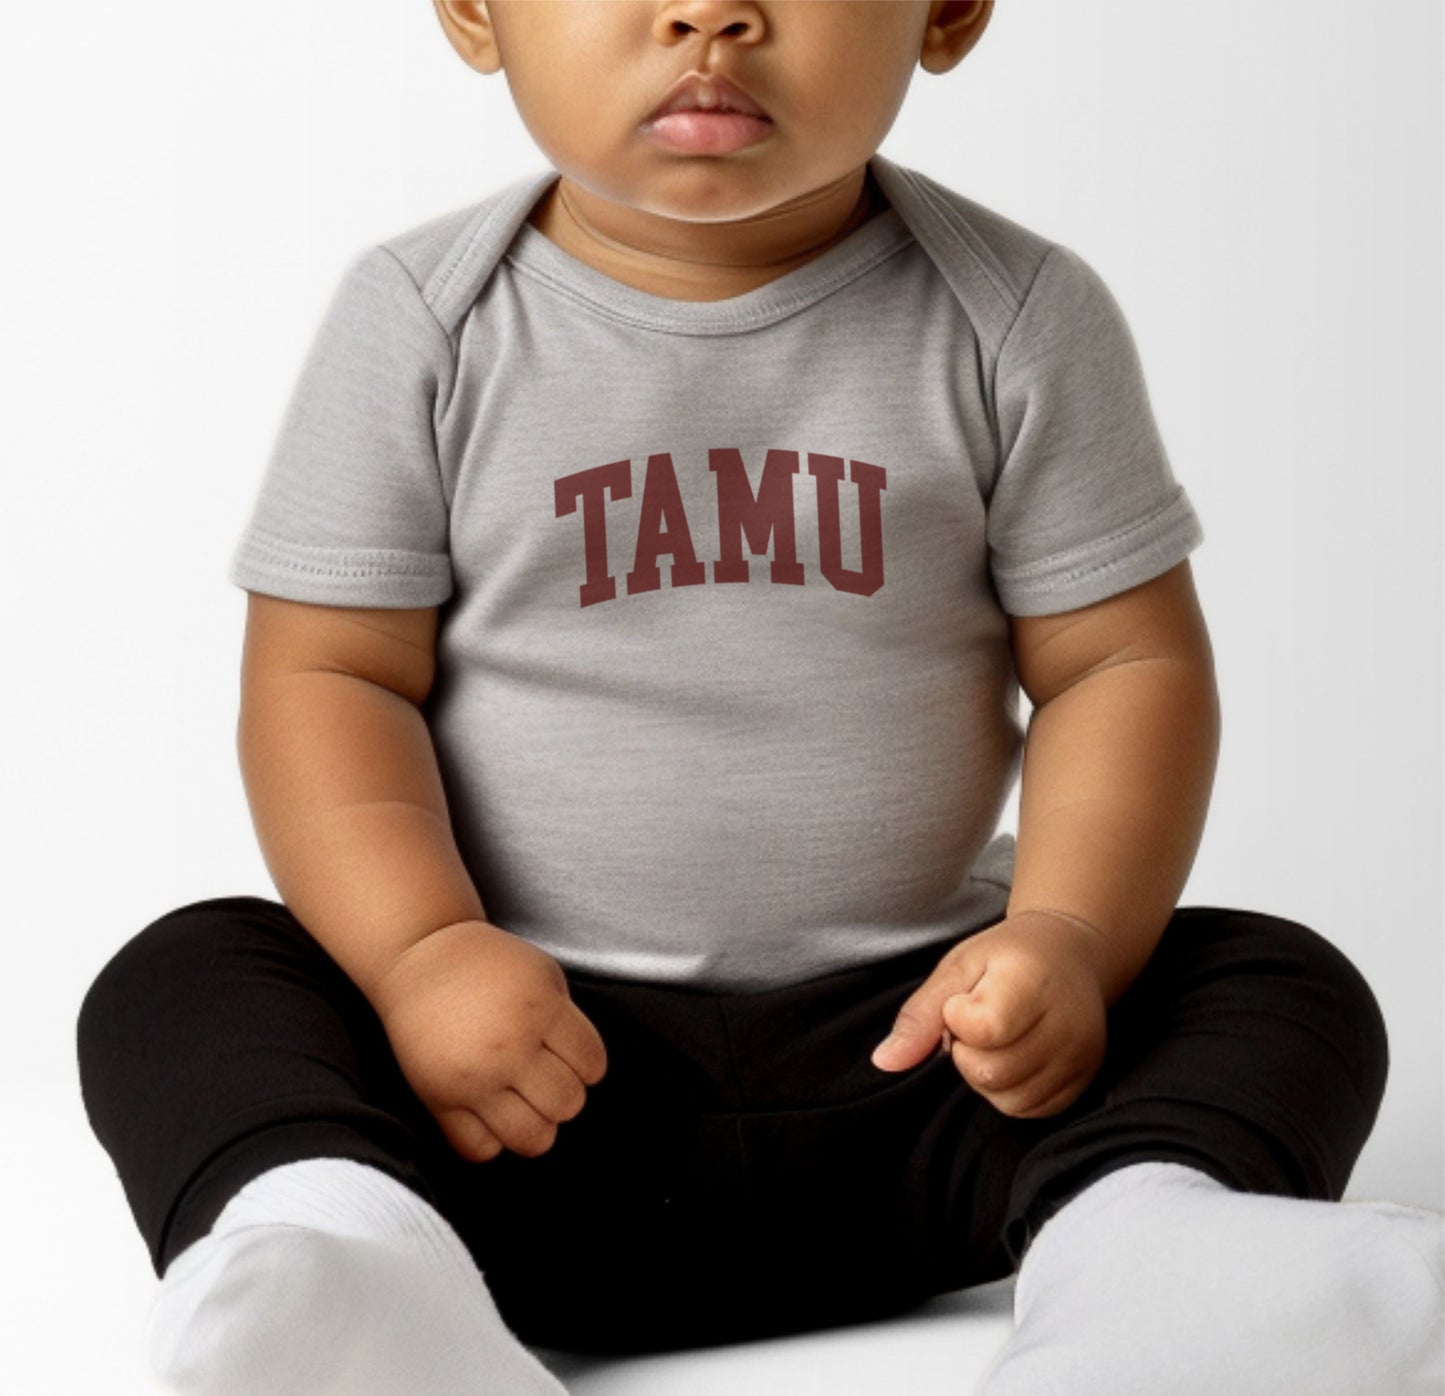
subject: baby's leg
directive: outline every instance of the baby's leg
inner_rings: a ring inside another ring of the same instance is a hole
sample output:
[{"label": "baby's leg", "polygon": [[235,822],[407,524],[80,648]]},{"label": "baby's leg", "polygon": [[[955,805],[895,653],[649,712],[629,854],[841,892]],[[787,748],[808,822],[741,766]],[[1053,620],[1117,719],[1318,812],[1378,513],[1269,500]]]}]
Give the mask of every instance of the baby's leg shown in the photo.
[{"label": "baby's leg", "polygon": [[1381,1102],[1389,1059],[1383,1017],[1364,979],[1338,949],[1306,927],[1271,916],[1213,908],[1177,911],[1146,971],[1111,1011],[1109,1056],[1088,1093],[1052,1119],[1010,1122],[1008,1133],[1024,1144],[1005,1227],[1008,1250],[1021,1261],[1016,1289],[1016,1328],[980,1396],[1161,1392],[1185,1396],[1266,1396],[1285,1391],[1412,1396],[1441,1391],[1445,1378],[1445,1224],[1439,1213],[1387,1203],[1339,1201]]},{"label": "baby's leg", "polygon": [[282,905],[259,898],[227,898],[193,904],[164,915],[121,948],[92,983],[78,1017],[78,1049],[83,1099],[94,1130],[111,1156],[162,1285],[151,1315],[151,1356],[159,1374],[183,1393],[348,1393],[359,1396],[407,1390],[557,1396],[564,1389],[509,1331],[468,1248],[437,1206],[435,1152],[446,1140],[404,1081],[371,1006]]}]

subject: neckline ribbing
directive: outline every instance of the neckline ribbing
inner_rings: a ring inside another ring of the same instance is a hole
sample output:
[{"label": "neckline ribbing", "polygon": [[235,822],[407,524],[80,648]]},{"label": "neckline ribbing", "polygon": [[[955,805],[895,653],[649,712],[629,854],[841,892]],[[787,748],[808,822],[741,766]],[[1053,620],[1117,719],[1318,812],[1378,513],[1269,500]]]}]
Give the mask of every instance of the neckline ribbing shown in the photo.
[{"label": "neckline ribbing", "polygon": [[[661,297],[618,281],[564,250],[523,218],[503,256],[507,262],[610,318],[639,327],[696,335],[735,333],[764,326],[788,317],[861,276],[911,242],[915,236],[891,203],[821,255],[759,287],[723,300],[691,301]],[[541,185],[528,207],[528,214],[556,179]]]}]

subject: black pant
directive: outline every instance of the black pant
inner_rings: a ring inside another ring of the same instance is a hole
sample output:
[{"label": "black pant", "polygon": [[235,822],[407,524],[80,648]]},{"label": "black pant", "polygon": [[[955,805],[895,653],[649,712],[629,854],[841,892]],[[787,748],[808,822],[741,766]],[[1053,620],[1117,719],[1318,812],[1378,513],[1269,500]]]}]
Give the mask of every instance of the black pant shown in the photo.
[{"label": "black pant", "polygon": [[943,1053],[900,1075],[874,1068],[868,1056],[947,947],[938,946],[783,988],[741,995],[567,973],[572,998],[603,1035],[609,1070],[545,1154],[469,1162],[455,1152],[403,1076],[371,1004],[280,902],[241,895],[192,903],[163,915],[119,948],[88,989],[77,1020],[81,1090],[92,1128],[113,1161],[157,1274],[209,1229],[228,1198],[265,1168],[311,1156],[340,1156],[369,1163],[402,1181],[442,1211],[467,1243],[506,1321],[531,1345],[615,1352],[698,1346],[875,1319],[938,1294],[1010,1275],[1044,1219],[1090,1181],[1132,1162],[1160,1159],[1192,1164],[1237,1190],[1337,1201],[1377,1115],[1388,1069],[1386,1028],[1374,994],[1347,956],[1310,928],[1267,914],[1200,906],[1178,908],[1147,967],[1110,1011],[1108,1056],[1089,1090],[1063,1113],[1032,1121],[1005,1116],[974,1092]]}]

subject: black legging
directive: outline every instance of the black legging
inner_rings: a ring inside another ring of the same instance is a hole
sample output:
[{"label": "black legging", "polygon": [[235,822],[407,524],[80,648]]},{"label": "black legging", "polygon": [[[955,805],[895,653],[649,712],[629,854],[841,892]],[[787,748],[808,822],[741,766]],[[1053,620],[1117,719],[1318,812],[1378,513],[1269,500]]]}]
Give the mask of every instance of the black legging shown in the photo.
[{"label": "black legging", "polygon": [[369,1001],[280,902],[244,895],[203,901],[168,912],[121,946],[89,986],[78,1017],[79,1078],[91,1126],[113,1161],[158,1277],[181,1250],[205,1234],[230,1196],[264,1169],[309,1156],[366,1161],[408,1185],[446,1216],[468,1245],[506,1321],[530,1345],[618,1352],[698,1346],[880,1318],[940,1293],[1010,1275],[1043,1220],[1092,1179],[1130,1163],[1160,1158],[1191,1164],[1239,1190],[1337,1201],[1376,1118],[1389,1066],[1385,1022],[1367,982],[1339,949],[1304,925],[1262,913],[1199,906],[1178,908],[1146,969],[1110,1011],[1108,1056],[1089,1090],[1061,1114],[1028,1121],[1003,1115],[972,1090],[942,1052],[903,1074],[882,1073],[868,1056],[947,948],[941,945],[779,989],[742,994],[567,974],[571,995],[605,1041],[609,1070],[545,1154],[469,1162],[456,1153],[406,1081]]}]

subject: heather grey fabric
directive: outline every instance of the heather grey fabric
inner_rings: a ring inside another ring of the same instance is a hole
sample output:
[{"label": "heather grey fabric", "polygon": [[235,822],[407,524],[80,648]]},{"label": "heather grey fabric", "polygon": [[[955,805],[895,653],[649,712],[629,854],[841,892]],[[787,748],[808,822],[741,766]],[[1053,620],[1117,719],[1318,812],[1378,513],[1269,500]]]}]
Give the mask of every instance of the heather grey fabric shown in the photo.
[{"label": "heather grey fabric", "polygon": [[1020,766],[1022,738],[1007,616],[1074,610],[1159,576],[1203,541],[1201,524],[1165,456],[1128,326],[1104,282],[1079,256],[924,176],[875,155],[870,167],[893,205],[808,264],[749,293],[716,302],[671,301],[622,284],[572,257],[524,220],[556,173],[548,170],[368,248],[347,267],[307,356],[228,574],[236,586],[304,602],[351,607],[441,607],[436,685],[426,704],[459,847],[491,919],[586,972],[738,990],[779,985],[959,937],[1004,915],[1015,844],[998,820]]}]

